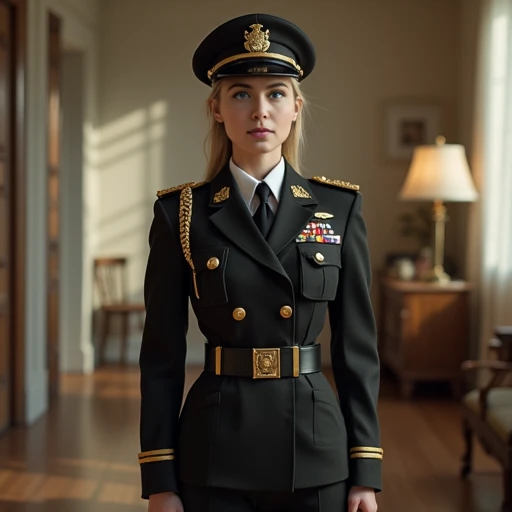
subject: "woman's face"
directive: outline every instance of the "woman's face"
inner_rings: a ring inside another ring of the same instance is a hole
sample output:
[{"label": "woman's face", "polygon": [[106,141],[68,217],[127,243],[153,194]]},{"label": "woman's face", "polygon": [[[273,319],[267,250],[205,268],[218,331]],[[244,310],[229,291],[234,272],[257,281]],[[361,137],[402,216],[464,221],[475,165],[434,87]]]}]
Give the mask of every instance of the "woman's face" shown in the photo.
[{"label": "woman's face", "polygon": [[212,109],[216,120],[224,124],[226,132],[233,145],[233,155],[242,154],[249,156],[275,152],[281,154],[281,146],[290,133],[292,122],[296,120],[302,104],[300,98],[296,98],[291,84],[291,79],[287,77],[274,76],[242,77],[228,77],[222,80],[219,99],[213,102]]}]

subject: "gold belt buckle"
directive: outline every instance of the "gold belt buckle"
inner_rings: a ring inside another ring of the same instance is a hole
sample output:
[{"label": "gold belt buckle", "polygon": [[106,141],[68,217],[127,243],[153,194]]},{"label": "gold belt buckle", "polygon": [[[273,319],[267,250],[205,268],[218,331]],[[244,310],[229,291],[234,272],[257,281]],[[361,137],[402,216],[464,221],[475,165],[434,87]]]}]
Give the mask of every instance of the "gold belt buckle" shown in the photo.
[{"label": "gold belt buckle", "polygon": [[271,349],[265,348],[267,349],[253,349],[253,379],[264,379],[266,378],[271,379],[281,378],[280,352],[280,348]]}]

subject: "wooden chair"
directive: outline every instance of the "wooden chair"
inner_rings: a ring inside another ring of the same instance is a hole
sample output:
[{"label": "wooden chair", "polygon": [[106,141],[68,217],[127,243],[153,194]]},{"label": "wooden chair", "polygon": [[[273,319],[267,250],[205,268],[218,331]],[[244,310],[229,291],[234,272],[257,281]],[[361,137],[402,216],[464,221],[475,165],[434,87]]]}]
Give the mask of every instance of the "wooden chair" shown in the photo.
[{"label": "wooden chair", "polygon": [[472,470],[472,446],[473,432],[478,437],[486,452],[498,460],[503,469],[504,499],[502,506],[502,512],[512,512],[512,386],[509,379],[512,375],[512,326],[495,328],[495,336],[489,344],[490,352],[494,353],[494,358],[483,361],[467,361],[462,364],[463,371],[479,370],[484,369],[488,370],[491,376],[487,384],[466,394],[462,400],[463,429],[466,446],[466,450],[463,456],[461,474],[462,478],[466,478]]},{"label": "wooden chair", "polygon": [[106,344],[112,325],[112,318],[117,314],[121,319],[121,344],[120,357],[121,363],[126,364],[127,343],[129,335],[130,315],[135,314],[139,316],[141,330],[143,326],[145,307],[143,303],[131,303],[126,300],[127,279],[126,272],[127,258],[98,258],[94,260],[94,273],[96,286],[98,291],[101,303],[101,323],[99,349],[99,361],[102,365],[105,360],[105,352]]}]

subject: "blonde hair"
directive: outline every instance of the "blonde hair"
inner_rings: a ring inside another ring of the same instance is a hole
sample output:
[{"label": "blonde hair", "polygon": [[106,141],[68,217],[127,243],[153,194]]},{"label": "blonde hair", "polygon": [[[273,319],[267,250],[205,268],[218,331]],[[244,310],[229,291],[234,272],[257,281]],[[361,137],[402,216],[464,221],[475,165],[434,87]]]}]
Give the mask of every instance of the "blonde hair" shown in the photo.
[{"label": "blonde hair", "polygon": [[[223,124],[216,121],[213,114],[212,103],[220,100],[221,83],[222,79],[213,83],[211,93],[206,102],[206,113],[210,127],[205,142],[205,150],[207,158],[207,165],[205,181],[211,181],[228,162],[232,154],[232,143],[227,135]],[[302,154],[305,141],[303,120],[307,112],[308,104],[307,100],[300,89],[299,84],[296,79],[290,79],[295,98],[300,97],[302,100],[302,107],[295,122],[292,124],[290,134],[283,143],[282,148],[282,155],[295,170],[300,173],[301,161]]]}]

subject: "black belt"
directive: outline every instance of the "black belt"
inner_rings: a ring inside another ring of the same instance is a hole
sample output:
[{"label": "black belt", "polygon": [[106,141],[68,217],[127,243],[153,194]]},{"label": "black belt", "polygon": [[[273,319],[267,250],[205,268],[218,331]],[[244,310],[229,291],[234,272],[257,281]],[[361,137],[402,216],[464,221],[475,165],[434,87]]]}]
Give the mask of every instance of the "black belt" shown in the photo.
[{"label": "black belt", "polygon": [[204,369],[219,375],[242,377],[249,377],[254,379],[296,377],[302,374],[307,374],[321,371],[321,346],[318,344],[310,346],[288,346],[277,348],[247,349],[241,348],[214,347],[209,343],[205,344],[205,364]]}]

